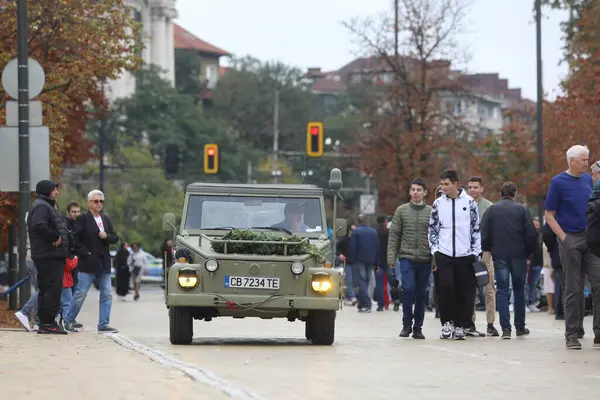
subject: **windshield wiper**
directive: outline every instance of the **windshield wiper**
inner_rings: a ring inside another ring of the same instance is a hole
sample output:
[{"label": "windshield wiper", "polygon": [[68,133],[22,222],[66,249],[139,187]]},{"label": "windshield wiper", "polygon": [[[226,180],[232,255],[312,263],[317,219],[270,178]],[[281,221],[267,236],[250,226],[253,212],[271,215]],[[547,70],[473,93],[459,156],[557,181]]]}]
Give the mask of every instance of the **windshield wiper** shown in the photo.
[{"label": "windshield wiper", "polygon": [[200,228],[203,230],[226,230],[239,229],[231,226],[225,226],[227,227],[223,227],[207,228]]},{"label": "windshield wiper", "polygon": [[291,235],[292,235],[292,232],[289,230],[285,228],[279,227],[258,226],[254,226],[249,229],[266,229],[270,230],[279,231],[285,232]]}]

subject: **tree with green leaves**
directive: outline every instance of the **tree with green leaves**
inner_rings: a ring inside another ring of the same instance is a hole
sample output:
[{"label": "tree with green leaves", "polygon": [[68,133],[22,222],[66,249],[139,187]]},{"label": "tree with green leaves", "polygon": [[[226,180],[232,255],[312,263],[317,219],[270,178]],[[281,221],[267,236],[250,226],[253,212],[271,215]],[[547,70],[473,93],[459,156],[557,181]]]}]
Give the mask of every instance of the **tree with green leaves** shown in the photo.
[{"label": "tree with green leaves", "polygon": [[[241,134],[220,119],[204,117],[201,106],[196,105],[192,97],[179,91],[162,78],[155,67],[141,69],[136,75],[137,81],[137,90],[132,96],[115,102],[107,129],[107,147],[110,153],[120,144],[127,146],[134,146],[147,140],[153,155],[163,160],[167,146],[176,145],[180,152],[181,162],[181,170],[177,177],[183,179],[187,182],[211,180],[230,181],[245,181],[247,161],[258,159],[261,152],[252,148],[249,142],[245,141]],[[204,144],[214,143],[219,145],[219,174],[206,176],[203,171]]]}]

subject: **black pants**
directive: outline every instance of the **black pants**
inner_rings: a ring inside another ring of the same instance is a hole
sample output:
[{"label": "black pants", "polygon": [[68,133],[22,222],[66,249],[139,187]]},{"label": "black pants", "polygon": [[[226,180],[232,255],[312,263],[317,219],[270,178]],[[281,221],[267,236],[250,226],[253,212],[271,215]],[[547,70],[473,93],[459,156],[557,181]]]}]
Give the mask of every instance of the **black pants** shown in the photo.
[{"label": "black pants", "polygon": [[453,322],[456,327],[467,328],[471,325],[472,321],[474,295],[476,286],[476,282],[472,264],[475,259],[473,256],[461,257],[450,257],[438,252],[434,255],[437,267],[439,304],[440,310],[440,321],[442,325],[448,322]]},{"label": "black pants", "polygon": [[63,283],[65,259],[46,259],[34,261],[38,274],[38,285],[39,289],[38,296],[38,313],[40,324],[54,324],[59,309]]}]

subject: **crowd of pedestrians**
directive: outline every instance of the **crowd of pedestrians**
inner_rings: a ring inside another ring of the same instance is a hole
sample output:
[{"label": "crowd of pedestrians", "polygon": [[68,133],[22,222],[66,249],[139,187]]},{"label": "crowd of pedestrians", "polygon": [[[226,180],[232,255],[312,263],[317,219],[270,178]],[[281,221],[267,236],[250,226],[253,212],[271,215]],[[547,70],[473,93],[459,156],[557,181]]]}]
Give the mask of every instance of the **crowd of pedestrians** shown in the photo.
[{"label": "crowd of pedestrians", "polygon": [[[543,272],[546,287],[549,313],[565,321],[565,340],[567,349],[580,349],[583,335],[584,299],[584,284],[588,282],[592,292],[594,347],[600,347],[600,161],[594,162],[589,175],[589,148],[576,144],[566,152],[567,170],[551,179],[545,203],[545,223],[532,218],[526,206],[517,202],[518,186],[512,182],[505,182],[499,189],[501,200],[494,204],[482,196],[484,189],[483,180],[476,176],[470,178],[466,186],[461,186],[457,172],[449,169],[443,172],[431,206],[426,203],[428,185],[422,178],[412,180],[409,190],[410,201],[398,207],[389,223],[387,217],[379,217],[377,229],[369,227],[364,216],[358,216],[357,225],[350,227],[346,235],[337,239],[337,261],[344,266],[345,287],[344,302],[349,305],[355,305],[362,314],[371,312],[371,298],[377,300],[377,311],[384,311],[388,306],[387,296],[392,298],[394,310],[403,312],[400,336],[425,340],[422,330],[426,308],[433,303],[441,323],[440,339],[464,340],[468,336],[490,336],[511,339],[514,327],[516,338],[527,337],[530,333],[526,326],[526,311],[538,312],[537,285]],[[479,290],[484,298],[487,324],[486,334],[478,332],[475,326],[475,304]],[[501,333],[494,327],[498,312]],[[400,281],[401,290],[394,291],[393,285]],[[515,316],[511,325],[511,310]]]}]

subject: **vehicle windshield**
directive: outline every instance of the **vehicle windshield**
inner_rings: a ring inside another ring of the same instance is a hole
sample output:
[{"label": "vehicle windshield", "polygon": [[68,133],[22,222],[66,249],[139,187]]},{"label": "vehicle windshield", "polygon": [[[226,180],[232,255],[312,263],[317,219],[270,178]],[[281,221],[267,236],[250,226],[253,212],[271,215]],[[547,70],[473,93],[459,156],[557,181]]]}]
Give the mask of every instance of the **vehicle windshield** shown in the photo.
[{"label": "vehicle windshield", "polygon": [[289,231],[293,233],[324,233],[321,202],[320,198],[243,196],[189,195],[184,229],[189,230],[230,229],[264,229],[275,228],[282,232]]}]

